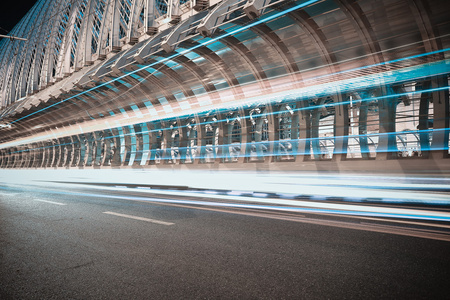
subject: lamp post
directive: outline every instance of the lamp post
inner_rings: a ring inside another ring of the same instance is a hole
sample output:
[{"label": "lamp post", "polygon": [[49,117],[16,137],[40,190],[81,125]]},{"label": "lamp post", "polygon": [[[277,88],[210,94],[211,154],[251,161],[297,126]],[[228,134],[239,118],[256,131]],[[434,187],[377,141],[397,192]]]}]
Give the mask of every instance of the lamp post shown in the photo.
[{"label": "lamp post", "polygon": [[12,41],[16,40],[27,41],[27,39],[23,38],[17,37],[6,35],[4,35],[0,34],[0,37],[4,38],[8,38]]}]

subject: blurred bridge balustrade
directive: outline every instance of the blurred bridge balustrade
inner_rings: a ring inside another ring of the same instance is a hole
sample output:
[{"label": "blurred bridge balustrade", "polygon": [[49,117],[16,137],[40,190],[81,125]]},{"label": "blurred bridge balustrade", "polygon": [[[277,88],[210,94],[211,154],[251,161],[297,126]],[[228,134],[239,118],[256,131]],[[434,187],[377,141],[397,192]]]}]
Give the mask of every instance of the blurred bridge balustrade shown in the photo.
[{"label": "blurred bridge balustrade", "polygon": [[293,1],[247,0],[112,0],[40,0],[11,32],[13,36],[27,37],[27,41],[0,40],[0,168],[113,168],[122,167],[281,170],[450,172],[449,144],[450,4],[447,0],[384,0],[380,1],[326,0]]}]

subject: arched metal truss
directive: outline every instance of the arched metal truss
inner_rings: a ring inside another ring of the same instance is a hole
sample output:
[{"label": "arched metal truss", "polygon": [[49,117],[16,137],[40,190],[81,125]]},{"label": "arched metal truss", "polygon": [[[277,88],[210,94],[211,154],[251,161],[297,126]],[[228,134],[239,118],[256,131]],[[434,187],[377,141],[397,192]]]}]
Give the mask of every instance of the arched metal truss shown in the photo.
[{"label": "arched metal truss", "polygon": [[89,167],[203,165],[233,166],[274,164],[304,168],[324,162],[344,164],[350,161],[409,160],[412,165],[420,160],[440,160],[449,166],[449,143],[450,5],[446,0],[311,0],[307,1],[263,0],[179,0],[40,0],[10,34],[28,38],[27,42],[4,39],[0,42],[0,168]]}]

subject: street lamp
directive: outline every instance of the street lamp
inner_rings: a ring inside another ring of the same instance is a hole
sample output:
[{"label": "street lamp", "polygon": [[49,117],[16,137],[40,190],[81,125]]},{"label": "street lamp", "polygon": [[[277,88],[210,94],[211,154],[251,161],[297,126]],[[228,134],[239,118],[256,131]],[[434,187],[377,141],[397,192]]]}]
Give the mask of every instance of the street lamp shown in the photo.
[{"label": "street lamp", "polygon": [[0,37],[4,38],[8,38],[12,41],[16,40],[27,41],[27,39],[23,38],[17,37],[6,35],[4,35],[0,34]]}]

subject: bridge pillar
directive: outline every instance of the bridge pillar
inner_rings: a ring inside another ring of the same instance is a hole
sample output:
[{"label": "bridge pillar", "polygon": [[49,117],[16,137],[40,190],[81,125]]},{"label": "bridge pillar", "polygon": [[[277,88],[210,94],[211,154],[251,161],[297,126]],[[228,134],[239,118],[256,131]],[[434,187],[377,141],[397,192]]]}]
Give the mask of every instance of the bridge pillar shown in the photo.
[{"label": "bridge pillar", "polygon": [[335,106],[334,129],[334,142],[335,144],[333,158],[334,161],[340,161],[345,160],[347,156],[348,140],[349,129],[349,125],[348,104],[345,103],[342,93],[337,93],[334,97],[334,102],[339,104]]},{"label": "bridge pillar", "polygon": [[315,108],[310,111],[311,115],[311,136],[310,134],[312,150],[314,159],[314,160],[318,160],[322,159],[321,154],[322,156],[322,152],[320,146],[319,133],[320,117],[322,113],[322,106],[323,106],[325,102],[325,98],[318,98],[315,103]]},{"label": "bridge pillar", "polygon": [[[449,138],[449,121],[450,117],[449,104],[449,92],[448,88],[443,90],[432,91],[433,111],[434,118],[433,123],[433,133],[431,147],[431,157],[434,159],[448,158],[449,156],[448,150]],[[447,76],[440,76],[431,78],[431,88],[434,89],[444,87],[448,87],[448,80]]]},{"label": "bridge pillar", "polygon": [[376,95],[381,98],[378,100],[379,114],[379,138],[377,150],[376,160],[382,160],[393,159],[397,158],[397,154],[396,135],[395,136],[396,128],[396,120],[395,122],[397,99],[392,97],[382,98],[380,97],[392,95],[393,91],[391,87],[387,86],[383,86],[376,89]]},{"label": "bridge pillar", "polygon": [[133,166],[140,166],[142,163],[143,153],[144,149],[143,136],[142,130],[143,131],[141,124],[135,124],[133,127],[135,135],[135,148],[136,146],[135,154],[135,158],[133,164]]},{"label": "bridge pillar", "polygon": [[112,151],[111,166],[116,167],[121,166],[121,145],[122,147],[121,133],[120,128],[112,128],[111,131],[113,135],[113,139],[114,143]]},{"label": "bridge pillar", "polygon": [[267,117],[269,122],[268,125],[269,141],[269,145],[270,145],[268,150],[270,154],[271,154],[270,159],[271,162],[275,162],[279,160],[279,120],[277,116],[278,113],[280,109],[278,106],[271,104],[267,104],[267,109],[268,113]]},{"label": "bridge pillar", "polygon": [[188,136],[188,129],[187,125],[188,121],[177,118],[177,123],[179,127],[179,136],[180,134],[179,143],[179,152],[180,158],[179,162],[180,164],[184,164],[186,163],[188,148],[188,141],[189,143]]},{"label": "bridge pillar", "polygon": [[304,161],[312,159],[310,154],[311,148],[311,113],[309,109],[309,100],[302,100],[297,102],[297,106],[299,114],[299,128],[298,139],[299,139],[297,147],[297,156],[296,161]]}]

